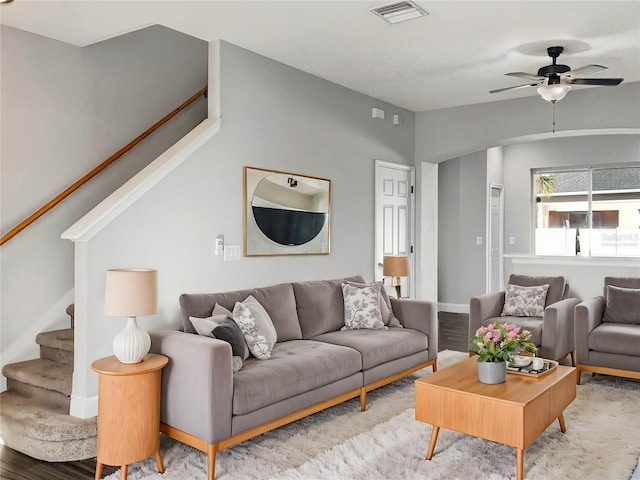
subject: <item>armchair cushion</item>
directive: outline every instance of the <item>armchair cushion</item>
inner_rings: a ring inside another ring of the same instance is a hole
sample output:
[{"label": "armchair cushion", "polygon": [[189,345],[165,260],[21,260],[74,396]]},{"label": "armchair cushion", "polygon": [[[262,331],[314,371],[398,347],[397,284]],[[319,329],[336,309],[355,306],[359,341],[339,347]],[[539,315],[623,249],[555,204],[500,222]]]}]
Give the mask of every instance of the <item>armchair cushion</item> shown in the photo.
[{"label": "armchair cushion", "polygon": [[510,284],[524,286],[530,286],[549,285],[545,306],[555,303],[561,300],[565,297],[565,280],[563,276],[559,276],[555,277],[551,276],[532,276],[511,274],[508,283]]},{"label": "armchair cushion", "polygon": [[548,284],[537,286],[525,287],[517,285],[508,284],[506,287],[505,300],[501,316],[532,317],[542,317],[544,313],[546,299],[549,286]]},{"label": "armchair cushion", "polygon": [[617,323],[602,323],[589,334],[588,345],[589,350],[621,355],[640,356],[640,325],[624,324],[618,324]]},{"label": "armchair cushion", "polygon": [[607,285],[606,290],[606,298],[605,309],[603,318],[603,322],[608,322],[628,324],[635,324],[640,325],[640,289],[618,287],[611,285]]}]

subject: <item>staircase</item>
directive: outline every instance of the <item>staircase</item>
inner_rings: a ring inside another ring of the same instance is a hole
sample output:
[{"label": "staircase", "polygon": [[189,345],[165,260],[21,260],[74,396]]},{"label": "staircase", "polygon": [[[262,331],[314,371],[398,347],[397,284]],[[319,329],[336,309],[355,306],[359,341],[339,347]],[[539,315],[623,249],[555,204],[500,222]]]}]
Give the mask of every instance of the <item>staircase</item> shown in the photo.
[{"label": "staircase", "polygon": [[7,391],[0,394],[0,436],[6,446],[35,458],[51,462],[64,462],[81,460],[96,457],[96,436],[97,432],[96,419],[80,419],[69,415],[70,398],[72,386],[74,329],[64,329],[37,334],[36,342],[40,347],[40,358],[6,365],[2,368],[2,373],[7,379]]}]

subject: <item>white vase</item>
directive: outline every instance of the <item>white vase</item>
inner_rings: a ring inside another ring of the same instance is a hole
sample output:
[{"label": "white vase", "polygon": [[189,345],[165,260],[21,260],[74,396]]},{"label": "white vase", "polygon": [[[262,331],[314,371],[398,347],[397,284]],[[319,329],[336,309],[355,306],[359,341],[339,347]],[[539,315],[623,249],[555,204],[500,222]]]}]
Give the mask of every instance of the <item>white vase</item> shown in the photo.
[{"label": "white vase", "polygon": [[478,377],[480,382],[487,384],[499,384],[506,381],[507,368],[507,364],[504,360],[500,362],[478,362]]}]

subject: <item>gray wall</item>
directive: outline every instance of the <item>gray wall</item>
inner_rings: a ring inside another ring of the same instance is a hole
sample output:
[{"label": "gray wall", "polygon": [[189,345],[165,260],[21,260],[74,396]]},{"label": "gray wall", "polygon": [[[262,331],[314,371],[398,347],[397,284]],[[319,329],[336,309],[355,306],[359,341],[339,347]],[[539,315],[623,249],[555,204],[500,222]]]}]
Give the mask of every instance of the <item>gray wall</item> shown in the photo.
[{"label": "gray wall", "polygon": [[547,138],[591,134],[640,128],[640,81],[612,87],[573,89],[556,107],[556,133],[552,133],[552,106],[537,95],[517,99],[445,109],[420,112],[416,114],[416,162],[425,162],[435,163],[496,146],[527,142]]},{"label": "gray wall", "polygon": [[[164,27],[155,26],[87,47],[80,48],[2,25],[1,36],[1,228],[4,233],[145,130],[207,84],[207,43]],[[73,248],[71,243],[60,239],[61,233],[105,197],[206,117],[206,99],[201,99],[29,228],[2,246],[1,364],[37,356],[34,335],[40,331],[69,325],[64,309],[73,299]]]},{"label": "gray wall", "polygon": [[[90,362],[111,352],[110,339],[124,326],[124,319],[105,318],[103,311],[105,270],[112,267],[143,266],[157,268],[159,273],[159,314],[139,319],[141,326],[148,329],[179,326],[178,296],[185,292],[216,292],[300,280],[323,279],[360,274],[373,281],[374,235],[374,159],[412,165],[414,156],[414,114],[276,62],[227,43],[221,42],[221,114],[223,119],[220,132],[146,194],[86,243],[88,251],[87,275],[87,318],[76,320],[87,322],[87,342],[90,358],[77,359],[74,377],[74,396],[89,399],[97,393],[97,378],[89,369]],[[327,256],[242,257],[239,261],[227,262],[213,254],[215,236],[223,234],[226,244],[241,244],[243,236],[243,166],[260,167],[329,178],[332,182],[331,253]],[[385,108],[388,117],[383,121],[371,118],[371,107]],[[405,119],[402,126],[393,126],[390,113],[401,113]]]},{"label": "gray wall", "polygon": [[[485,292],[485,256],[486,208],[487,156],[486,152],[478,152],[439,164],[438,233],[439,256],[438,261],[438,299],[439,303],[466,304],[469,297]],[[482,237],[482,245],[476,245],[476,237]]]}]

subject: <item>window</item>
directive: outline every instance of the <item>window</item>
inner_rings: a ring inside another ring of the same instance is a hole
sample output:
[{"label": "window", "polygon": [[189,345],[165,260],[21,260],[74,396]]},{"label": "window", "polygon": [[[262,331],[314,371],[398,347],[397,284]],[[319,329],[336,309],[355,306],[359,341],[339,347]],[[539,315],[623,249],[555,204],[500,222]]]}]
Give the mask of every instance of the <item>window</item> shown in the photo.
[{"label": "window", "polygon": [[640,164],[633,165],[584,167],[572,169],[541,169],[533,171],[533,184],[535,203],[535,254],[541,255],[622,256],[640,256]]}]

